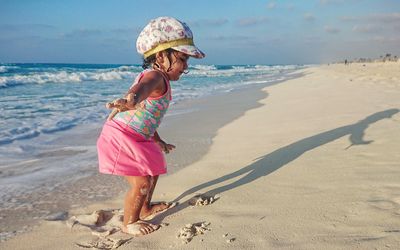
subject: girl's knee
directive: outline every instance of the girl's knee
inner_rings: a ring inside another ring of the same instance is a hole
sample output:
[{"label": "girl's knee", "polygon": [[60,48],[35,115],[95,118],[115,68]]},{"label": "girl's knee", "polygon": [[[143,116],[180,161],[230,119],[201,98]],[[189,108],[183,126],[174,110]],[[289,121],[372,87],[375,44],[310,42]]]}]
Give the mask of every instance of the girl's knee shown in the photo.
[{"label": "girl's knee", "polygon": [[150,187],[150,182],[146,183],[141,183],[143,184],[138,186],[139,188],[139,193],[144,196],[146,196],[148,194]]},{"label": "girl's knee", "polygon": [[131,181],[132,189],[135,189],[139,191],[139,194],[144,196],[148,194],[149,190],[150,190],[151,182],[150,178],[147,176],[143,176],[138,177],[135,177],[132,183]]}]

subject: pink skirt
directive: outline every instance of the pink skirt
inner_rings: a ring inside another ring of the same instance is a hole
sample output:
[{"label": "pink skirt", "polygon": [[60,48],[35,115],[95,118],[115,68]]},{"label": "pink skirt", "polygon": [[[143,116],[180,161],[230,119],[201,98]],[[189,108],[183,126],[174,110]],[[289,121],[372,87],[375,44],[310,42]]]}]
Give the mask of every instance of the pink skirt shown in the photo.
[{"label": "pink skirt", "polygon": [[103,127],[103,129],[97,141],[97,146],[99,165],[99,170],[101,173],[125,176],[155,176],[166,173],[166,161],[160,147],[151,139],[147,139],[127,125],[118,121],[112,120],[106,122]]}]

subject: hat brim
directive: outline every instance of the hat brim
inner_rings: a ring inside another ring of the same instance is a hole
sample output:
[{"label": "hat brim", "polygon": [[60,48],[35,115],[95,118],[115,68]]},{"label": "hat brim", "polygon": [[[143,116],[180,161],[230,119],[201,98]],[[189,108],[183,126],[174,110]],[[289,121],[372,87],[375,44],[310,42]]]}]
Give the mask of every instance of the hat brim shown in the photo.
[{"label": "hat brim", "polygon": [[171,48],[178,51],[179,51],[188,55],[195,58],[200,59],[205,57],[205,53],[204,53],[195,46],[193,45],[181,45],[177,46]]}]

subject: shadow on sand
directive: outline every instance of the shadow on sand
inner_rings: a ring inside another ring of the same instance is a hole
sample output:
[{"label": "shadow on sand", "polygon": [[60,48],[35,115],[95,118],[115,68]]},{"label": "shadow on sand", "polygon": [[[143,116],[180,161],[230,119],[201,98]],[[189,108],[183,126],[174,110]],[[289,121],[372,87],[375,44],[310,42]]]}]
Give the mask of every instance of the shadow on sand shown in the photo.
[{"label": "shadow on sand", "polygon": [[[274,151],[259,158],[253,163],[239,170],[201,184],[194,187],[182,193],[173,201],[179,201],[185,197],[193,194],[201,190],[243,175],[241,178],[228,184],[211,189],[203,194],[206,196],[213,196],[249,183],[259,178],[267,175],[284,166],[297,158],[306,152],[340,138],[348,135],[352,145],[363,145],[371,143],[373,141],[366,141],[363,139],[365,132],[369,125],[381,120],[390,118],[400,111],[399,109],[389,109],[387,110],[375,113],[355,123],[337,128],[309,137],[303,139]],[[175,207],[158,216],[156,220],[161,220],[169,215],[189,207],[187,200]]]}]

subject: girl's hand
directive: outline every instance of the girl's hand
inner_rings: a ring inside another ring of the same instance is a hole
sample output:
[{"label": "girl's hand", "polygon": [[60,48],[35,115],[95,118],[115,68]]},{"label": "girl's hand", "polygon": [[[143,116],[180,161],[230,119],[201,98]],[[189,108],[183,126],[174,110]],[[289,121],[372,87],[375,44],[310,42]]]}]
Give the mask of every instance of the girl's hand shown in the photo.
[{"label": "girl's hand", "polygon": [[127,98],[120,98],[106,104],[106,107],[109,109],[113,109],[113,110],[108,117],[108,120],[112,120],[113,117],[119,112],[123,112],[129,110],[136,109],[137,99],[137,95],[133,93],[129,93],[126,97]]},{"label": "girl's hand", "polygon": [[166,153],[167,154],[171,151],[177,147],[173,146],[175,145],[169,144],[161,140],[157,141],[156,141],[159,146],[161,147],[162,151]]}]

